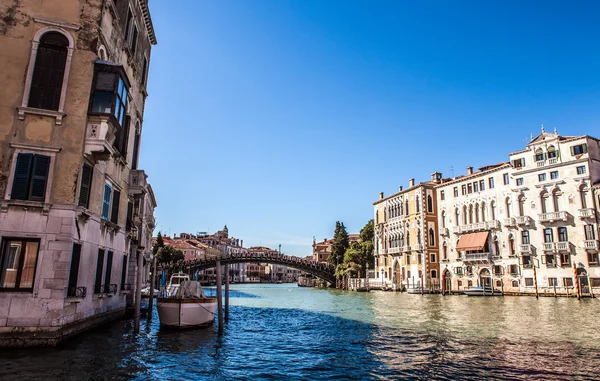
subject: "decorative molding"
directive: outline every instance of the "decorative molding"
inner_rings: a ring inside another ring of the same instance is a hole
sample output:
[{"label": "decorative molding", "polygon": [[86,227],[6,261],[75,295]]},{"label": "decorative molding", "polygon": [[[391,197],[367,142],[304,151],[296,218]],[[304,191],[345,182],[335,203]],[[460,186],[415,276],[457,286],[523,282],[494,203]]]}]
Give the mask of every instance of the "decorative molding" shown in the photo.
[{"label": "decorative molding", "polygon": [[68,23],[59,21],[57,20],[51,20],[42,18],[34,17],[34,21],[42,24],[70,29],[77,31],[79,31],[82,27],[81,25]]},{"label": "decorative molding", "polygon": [[63,112],[43,109],[33,108],[25,106],[17,106],[18,114],[18,120],[25,120],[25,114],[30,114],[37,115],[54,117],[56,119],[55,124],[60,126],[62,123],[62,119],[67,115]]},{"label": "decorative molding", "polygon": [[10,147],[12,148],[25,150],[30,151],[34,151],[49,152],[56,153],[60,152],[63,148],[59,148],[44,146],[40,146],[24,144],[16,143],[10,143]]}]

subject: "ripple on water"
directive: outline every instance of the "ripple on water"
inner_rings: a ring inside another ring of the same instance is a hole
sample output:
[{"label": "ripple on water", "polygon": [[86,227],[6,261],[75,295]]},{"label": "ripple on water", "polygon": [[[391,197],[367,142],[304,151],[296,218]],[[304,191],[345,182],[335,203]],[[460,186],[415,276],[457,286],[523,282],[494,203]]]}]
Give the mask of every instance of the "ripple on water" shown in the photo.
[{"label": "ripple on water", "polygon": [[217,335],[215,326],[204,329],[178,331],[159,329],[157,313],[150,322],[143,321],[141,335],[132,334],[132,321],[124,321],[81,335],[57,348],[45,349],[0,351],[0,380],[80,380],[147,379],[174,380],[195,379],[220,380],[357,379],[437,379],[444,380],[467,379],[595,379],[600,358],[600,326],[597,317],[600,312],[600,304],[596,301],[577,302],[571,299],[495,298],[443,297],[385,293],[345,293],[334,290],[317,290],[279,285],[235,285],[229,322],[222,337]]}]

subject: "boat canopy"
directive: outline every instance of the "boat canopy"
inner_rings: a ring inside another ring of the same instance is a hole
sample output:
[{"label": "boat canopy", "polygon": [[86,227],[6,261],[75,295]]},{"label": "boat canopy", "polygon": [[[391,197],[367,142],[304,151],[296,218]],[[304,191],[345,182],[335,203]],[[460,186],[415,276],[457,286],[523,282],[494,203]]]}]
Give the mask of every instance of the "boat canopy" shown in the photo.
[{"label": "boat canopy", "polygon": [[175,297],[184,299],[189,298],[203,298],[204,296],[202,289],[198,281],[183,281],[178,288]]}]

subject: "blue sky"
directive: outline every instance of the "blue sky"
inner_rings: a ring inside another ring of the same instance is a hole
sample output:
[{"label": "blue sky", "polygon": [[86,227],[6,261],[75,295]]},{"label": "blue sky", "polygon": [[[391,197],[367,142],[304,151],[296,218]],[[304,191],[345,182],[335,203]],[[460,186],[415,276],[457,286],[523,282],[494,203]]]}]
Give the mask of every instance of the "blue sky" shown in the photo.
[{"label": "blue sky", "polygon": [[230,233],[250,245],[281,246],[284,252],[296,255],[310,255],[313,236],[331,238],[336,220],[343,221],[350,232],[357,232],[371,217],[378,192],[393,193],[411,177],[424,182],[434,170],[447,176],[463,174],[469,164],[475,167],[506,160],[508,152],[523,148],[529,135],[539,133],[541,124],[564,135],[585,134],[599,136],[600,96],[600,2],[516,1],[319,1],[313,0],[207,1],[152,1],[150,7],[159,43],[152,53],[140,166],[147,171],[159,204],[156,214],[159,229],[166,233],[216,231],[227,223]]}]

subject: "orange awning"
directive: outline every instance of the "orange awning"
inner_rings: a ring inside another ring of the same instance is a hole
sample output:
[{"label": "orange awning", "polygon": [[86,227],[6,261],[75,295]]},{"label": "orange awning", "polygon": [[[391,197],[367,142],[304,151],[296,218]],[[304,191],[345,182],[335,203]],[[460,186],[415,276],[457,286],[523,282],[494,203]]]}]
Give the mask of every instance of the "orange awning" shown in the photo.
[{"label": "orange awning", "polygon": [[482,250],[485,246],[489,232],[476,232],[478,233],[473,233],[461,235],[458,243],[456,249],[458,251],[465,251]]}]

